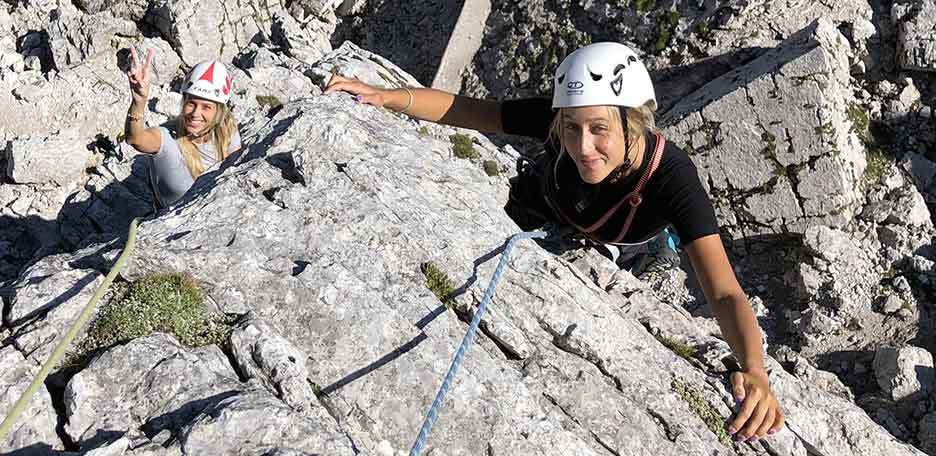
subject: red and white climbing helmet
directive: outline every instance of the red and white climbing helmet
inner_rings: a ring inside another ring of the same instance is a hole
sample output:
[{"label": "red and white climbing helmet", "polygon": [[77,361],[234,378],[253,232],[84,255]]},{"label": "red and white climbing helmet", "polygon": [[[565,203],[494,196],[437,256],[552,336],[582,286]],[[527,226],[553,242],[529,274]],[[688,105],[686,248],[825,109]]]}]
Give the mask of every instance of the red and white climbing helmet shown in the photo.
[{"label": "red and white climbing helmet", "polygon": [[226,103],[230,98],[232,91],[232,78],[225,67],[221,62],[214,60],[198,63],[188,75],[182,87],[182,93],[191,95],[220,103]]},{"label": "red and white climbing helmet", "polygon": [[651,100],[656,102],[654,90],[648,71],[635,52],[629,47],[619,43],[609,42],[600,42],[579,48],[565,58],[556,71],[554,78],[553,108],[561,108],[604,105],[631,107],[638,107]]}]

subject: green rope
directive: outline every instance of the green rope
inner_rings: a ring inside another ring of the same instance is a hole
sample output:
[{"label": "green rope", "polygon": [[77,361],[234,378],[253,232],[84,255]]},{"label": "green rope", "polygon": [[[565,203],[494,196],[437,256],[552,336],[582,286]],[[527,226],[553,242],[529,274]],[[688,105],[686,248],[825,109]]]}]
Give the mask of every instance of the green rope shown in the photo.
[{"label": "green rope", "polygon": [[136,239],[138,220],[134,218],[130,225],[128,237],[124,250],[78,318],[71,326],[66,334],[56,347],[50,357],[42,366],[39,372],[30,385],[15,404],[0,426],[0,443],[5,442],[7,434],[26,407],[32,397],[44,383],[52,368],[60,361],[69,345],[89,320],[98,302],[107,291],[112,282],[134,250]]}]

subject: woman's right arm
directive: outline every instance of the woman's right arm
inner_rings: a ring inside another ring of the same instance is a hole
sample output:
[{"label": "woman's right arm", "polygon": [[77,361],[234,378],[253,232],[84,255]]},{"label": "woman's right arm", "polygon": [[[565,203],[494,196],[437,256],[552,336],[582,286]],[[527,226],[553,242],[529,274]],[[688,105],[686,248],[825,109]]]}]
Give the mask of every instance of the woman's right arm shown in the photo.
[{"label": "woman's right arm", "polygon": [[135,49],[131,46],[132,68],[127,73],[131,91],[132,101],[126,118],[124,134],[126,142],[142,153],[154,154],[159,151],[161,144],[161,137],[158,128],[146,128],[144,121],[149,88],[149,69],[152,59],[152,50],[148,51],[143,65],[139,65]]},{"label": "woman's right arm", "polygon": [[339,75],[333,75],[324,92],[326,94],[338,91],[345,91],[357,96],[359,101],[404,113],[412,117],[442,124],[492,133],[503,133],[503,127],[501,117],[501,102],[459,96],[439,90],[428,88],[419,88],[384,90],[375,88],[357,80],[343,77]]}]

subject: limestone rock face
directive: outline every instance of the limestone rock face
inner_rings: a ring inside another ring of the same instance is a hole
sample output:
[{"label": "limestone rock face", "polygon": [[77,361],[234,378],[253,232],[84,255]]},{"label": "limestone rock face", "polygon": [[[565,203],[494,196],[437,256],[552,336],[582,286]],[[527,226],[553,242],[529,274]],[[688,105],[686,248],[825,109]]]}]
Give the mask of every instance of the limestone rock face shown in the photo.
[{"label": "limestone rock face", "polygon": [[933,366],[933,355],[924,349],[916,347],[905,347],[901,348],[885,347],[877,350],[874,360],[875,376],[879,385],[885,394],[897,401],[911,396],[918,397],[932,390],[936,383],[936,373]]},{"label": "limestone rock face", "polygon": [[[705,82],[751,59],[748,51],[776,46],[819,18],[825,18],[844,28],[855,29],[855,49],[842,49],[854,62],[866,54],[876,26],[869,22],[873,16],[871,5],[863,0],[840,0],[799,4],[795,7],[777,2],[752,3],[679,1],[665,4],[657,3],[584,2],[531,0],[518,4],[507,2],[494,3],[486,27],[482,46],[464,76],[464,91],[472,95],[505,98],[521,96],[548,96],[551,92],[551,77],[562,58],[584,44],[603,41],[623,41],[639,50],[651,70],[661,70],[657,75],[658,95],[667,99],[662,104],[668,107],[675,92],[685,94],[691,92],[696,77]],[[683,70],[678,84],[668,85],[664,69],[680,66]],[[867,59],[869,64],[875,64],[875,59]]]},{"label": "limestone rock face", "polygon": [[92,153],[81,139],[80,132],[71,128],[48,137],[40,137],[15,139],[7,143],[5,152],[6,176],[13,184],[36,184],[61,187],[71,190],[80,180]]},{"label": "limestone rock face", "polygon": [[936,71],[936,41],[933,37],[936,32],[936,3],[932,0],[897,1],[892,7],[891,17],[899,31],[899,43],[898,56],[899,62],[904,69],[923,71]]},{"label": "limestone rock face", "polygon": [[[57,419],[49,392],[46,388],[41,388],[27,406],[20,418],[13,426],[5,441],[0,441],[0,452],[6,453],[25,448],[32,448],[36,454],[44,450],[57,450],[62,448],[55,431]],[[0,349],[0,410],[9,411],[29,385],[39,370],[39,366],[28,360],[11,344]]]},{"label": "limestone rock face", "polygon": [[850,97],[848,63],[842,51],[848,45],[829,20],[820,20],[753,62],[716,79],[678,103],[661,120],[668,139],[684,146],[696,164],[703,184],[712,196],[723,230],[736,237],[785,232],[803,233],[808,226],[822,224],[837,227],[846,225],[863,199],[857,185],[866,165],[862,148],[851,129],[851,122],[845,116]]},{"label": "limestone rock face", "polygon": [[[192,350],[183,349],[171,336],[156,334],[112,349],[95,359],[88,367],[71,378],[65,390],[65,403],[68,420],[66,431],[75,442],[92,445],[99,443],[95,439],[100,438],[98,430],[127,431],[141,427],[147,434],[154,435],[165,429],[176,430],[207,407],[237,394],[242,387],[222,352],[215,347]],[[113,379],[124,379],[115,383]]]},{"label": "limestone rock face", "polygon": [[147,21],[157,28],[165,39],[171,43],[186,66],[191,67],[204,60],[215,59],[229,61],[259,35],[268,39],[274,14],[282,9],[281,3],[274,4],[259,0],[240,0],[230,1],[210,0],[204,1],[182,0],[160,0],[147,16]]},{"label": "limestone rock face", "polygon": [[106,11],[92,15],[77,14],[73,15],[60,15],[54,16],[47,29],[55,67],[61,70],[74,66],[100,53],[106,52],[111,49],[111,42],[115,35],[132,36],[137,33],[135,25],[130,21],[118,19]]}]

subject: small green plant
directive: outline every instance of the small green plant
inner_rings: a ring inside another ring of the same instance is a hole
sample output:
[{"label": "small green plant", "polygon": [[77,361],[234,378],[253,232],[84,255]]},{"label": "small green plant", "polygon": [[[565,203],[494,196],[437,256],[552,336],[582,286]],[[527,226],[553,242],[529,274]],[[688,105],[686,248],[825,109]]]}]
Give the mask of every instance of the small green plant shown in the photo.
[{"label": "small green plant", "polygon": [[429,135],[429,131],[427,127],[425,126],[421,126],[418,130],[419,134],[424,135],[422,136],[427,136]]},{"label": "small green plant", "polygon": [[427,287],[447,308],[454,309],[454,299],[452,296],[455,290],[455,286],[449,277],[440,269],[434,264],[430,262],[425,262],[420,265],[420,269],[425,277]]},{"label": "small green plant", "polygon": [[593,43],[589,35],[576,29],[570,24],[564,24],[559,31],[559,36],[564,42],[567,49],[573,50]]},{"label": "small green plant", "polygon": [[657,37],[654,46],[654,48],[657,54],[661,53],[666,48],[669,43],[670,39],[678,26],[680,17],[679,13],[673,10],[668,10],[662,14],[659,20],[658,25]]},{"label": "small green plant", "polygon": [[100,348],[106,348],[157,332],[172,334],[181,344],[192,347],[223,343],[229,335],[231,320],[227,317],[209,312],[205,307],[203,293],[191,276],[180,273],[152,274],[130,284],[115,284],[112,297],[103,307],[84,338],[78,345],[78,354],[88,354]]},{"label": "small green plant", "polygon": [[655,337],[659,342],[677,355],[687,360],[692,360],[697,352],[695,348],[689,345],[667,337],[659,335]]},{"label": "small green plant", "polygon": [[724,418],[719,413],[700,393],[688,384],[674,378],[671,382],[671,389],[675,392],[688,404],[690,408],[716,436],[720,443],[729,448],[732,448],[731,440],[725,428]]},{"label": "small green plant", "polygon": [[863,177],[865,184],[873,184],[879,182],[887,173],[893,161],[893,158],[887,156],[884,151],[878,148],[868,148],[866,155],[866,159],[867,165]]},{"label": "small green plant", "polygon": [[492,177],[500,175],[500,169],[497,162],[493,160],[485,160],[483,163],[483,168],[486,174]]},{"label": "small green plant", "polygon": [[258,104],[262,107],[267,108],[277,108],[282,106],[282,102],[275,96],[271,95],[264,95],[262,96],[256,96],[256,100]]},{"label": "small green plant", "polygon": [[816,134],[822,136],[830,136],[834,133],[834,128],[831,123],[825,123],[815,128]]},{"label": "small green plant", "polygon": [[462,159],[476,159],[480,158],[480,155],[474,147],[471,136],[463,134],[457,133],[450,136],[449,139],[453,146],[453,152],[456,157]]},{"label": "small green plant", "polygon": [[699,38],[703,40],[708,40],[711,36],[711,28],[710,24],[707,20],[703,20],[703,21],[699,23],[696,29],[696,33]]},{"label": "small green plant", "polygon": [[635,0],[633,4],[636,10],[641,13],[645,13],[651,11],[656,5],[656,0]]},{"label": "small green plant", "polygon": [[869,141],[869,129],[870,123],[868,115],[863,108],[855,103],[850,103],[847,110],[847,116],[852,124],[851,131],[855,133],[858,137],[864,141]]}]

